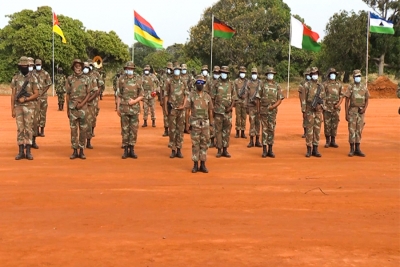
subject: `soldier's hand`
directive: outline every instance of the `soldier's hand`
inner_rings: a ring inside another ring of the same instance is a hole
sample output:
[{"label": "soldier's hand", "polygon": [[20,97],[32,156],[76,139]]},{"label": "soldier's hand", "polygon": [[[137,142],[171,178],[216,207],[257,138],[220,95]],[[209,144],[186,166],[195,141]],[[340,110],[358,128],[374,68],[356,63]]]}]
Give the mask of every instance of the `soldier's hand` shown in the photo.
[{"label": "soldier's hand", "polygon": [[268,108],[269,112],[270,111],[274,109],[274,106],[273,105],[269,105]]},{"label": "soldier's hand", "polygon": [[306,119],[306,112],[302,112],[303,116],[303,119]]},{"label": "soldier's hand", "polygon": [[69,110],[67,110],[67,117],[69,120]]},{"label": "soldier's hand", "polygon": [[80,103],[79,103],[76,105],[76,109],[79,110],[84,106]]},{"label": "soldier's hand", "polygon": [[226,113],[228,113],[232,111],[232,106],[231,106],[226,109]]},{"label": "soldier's hand", "polygon": [[130,105],[136,104],[138,102],[134,101],[136,100],[130,99],[128,103]]},{"label": "soldier's hand", "polygon": [[349,121],[349,115],[347,113],[345,117],[347,122]]},{"label": "soldier's hand", "polygon": [[24,103],[25,102],[23,97],[22,97],[18,99],[19,104],[20,103]]},{"label": "soldier's hand", "polygon": [[16,113],[14,108],[13,107],[11,114],[12,112],[12,118],[15,118],[16,117]]},{"label": "soldier's hand", "polygon": [[120,118],[121,117],[121,113],[119,109],[117,110],[117,114]]},{"label": "soldier's hand", "polygon": [[341,107],[339,106],[341,105],[337,104],[335,105],[335,109],[337,109]]},{"label": "soldier's hand", "polygon": [[364,114],[365,112],[365,108],[361,108],[359,111],[359,114]]},{"label": "soldier's hand", "polygon": [[185,128],[186,132],[190,133],[190,128],[189,124],[186,124]]}]

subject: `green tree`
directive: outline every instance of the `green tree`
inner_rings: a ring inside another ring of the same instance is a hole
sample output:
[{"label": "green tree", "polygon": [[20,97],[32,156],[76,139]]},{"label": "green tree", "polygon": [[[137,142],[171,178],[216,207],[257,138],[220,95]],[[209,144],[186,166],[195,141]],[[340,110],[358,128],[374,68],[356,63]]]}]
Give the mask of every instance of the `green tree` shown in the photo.
[{"label": "green tree", "polygon": [[158,50],[158,51],[148,54],[144,59],[145,62],[153,67],[153,69],[157,70],[157,71],[161,69],[165,69],[167,62],[172,61],[172,56],[165,50]]}]

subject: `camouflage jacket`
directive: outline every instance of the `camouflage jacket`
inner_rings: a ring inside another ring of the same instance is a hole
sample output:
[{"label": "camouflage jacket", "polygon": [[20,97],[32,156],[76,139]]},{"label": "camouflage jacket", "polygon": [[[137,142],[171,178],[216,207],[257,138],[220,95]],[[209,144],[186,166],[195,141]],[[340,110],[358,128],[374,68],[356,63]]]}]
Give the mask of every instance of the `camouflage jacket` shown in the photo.
[{"label": "camouflage jacket", "polygon": [[268,106],[273,105],[279,100],[285,99],[284,98],[284,97],[281,89],[279,84],[273,81],[272,84],[270,81],[266,81],[262,84],[261,89],[260,93],[259,91],[260,101],[260,114],[266,114],[268,111]]},{"label": "camouflage jacket", "polygon": [[65,89],[66,77],[64,74],[56,74],[55,77],[55,89],[57,93],[65,93]]},{"label": "camouflage jacket", "polygon": [[163,99],[165,95],[165,86],[167,81],[172,78],[172,74],[168,74],[164,73],[161,77],[159,81],[160,81],[160,98]]},{"label": "camouflage jacket", "polygon": [[121,76],[118,82],[117,95],[120,99],[120,110],[121,114],[132,115],[138,115],[140,112],[140,106],[139,102],[133,105],[129,105],[128,103],[130,99],[135,99],[143,95],[143,82],[141,76],[135,73],[131,79],[125,75]]},{"label": "camouflage jacket", "polygon": [[[99,83],[102,84],[102,83],[98,81],[98,78],[96,74],[92,72],[90,72],[86,75],[89,77],[91,85],[92,91],[91,89],[91,94],[96,93],[99,89],[98,85]],[[96,103],[97,103],[98,99],[97,95],[92,101],[88,102],[88,105],[92,105]]]},{"label": "camouflage jacket", "polygon": [[[305,112],[308,108],[308,110],[312,110],[312,103],[316,94],[317,94],[318,88],[319,85],[321,89],[319,97],[325,102],[325,92],[324,87],[321,83],[312,81],[309,81],[304,84],[304,91],[301,93],[304,94],[304,98],[302,100],[302,112]],[[323,110],[319,108],[321,107],[317,107],[317,111],[321,111]]]},{"label": "camouflage jacket", "polygon": [[44,89],[48,88],[51,84],[52,86],[52,81],[50,76],[48,72],[42,69],[41,71],[33,70],[32,72],[38,79],[40,85],[39,88],[39,97],[48,97],[47,90],[45,92]]},{"label": "camouflage jacket", "polygon": [[259,99],[260,99],[260,95],[262,83],[258,78],[255,82],[253,79],[249,80],[246,87],[245,98],[245,103],[246,107],[255,107],[256,105],[256,100]]},{"label": "camouflage jacket", "polygon": [[364,107],[367,99],[369,99],[370,94],[365,84],[360,82],[357,86],[357,84],[350,84],[347,90],[344,94],[346,98],[350,99],[350,103],[349,107],[352,108]]},{"label": "camouflage jacket", "polygon": [[66,94],[69,95],[69,101],[68,105],[69,109],[75,109],[76,105],[80,102],[84,100],[88,94],[92,91],[92,84],[90,79],[87,75],[83,74],[77,75],[75,73],[69,76],[68,76],[65,88],[66,88]]},{"label": "camouflage jacket", "polygon": [[237,94],[237,98],[236,102],[239,103],[245,103],[245,95],[248,82],[249,82],[248,79],[244,78],[245,79],[240,78],[236,78],[234,82],[235,88]]},{"label": "camouflage jacket", "polygon": [[193,77],[189,74],[181,74],[181,78],[187,85],[189,91],[191,91],[193,89],[194,81]]},{"label": "camouflage jacket", "polygon": [[188,94],[188,88],[186,83],[181,79],[177,79],[171,78],[166,81],[165,86],[165,96],[168,97],[168,101],[174,108],[179,107],[185,104],[185,98]]},{"label": "camouflage jacket", "polygon": [[324,83],[325,95],[325,105],[324,109],[330,112],[336,111],[335,106],[343,96],[342,85],[339,81],[327,81]]},{"label": "camouflage jacket", "polygon": [[155,75],[150,73],[151,74],[146,75],[142,75],[143,84],[144,96],[145,99],[150,99],[152,98],[151,93],[154,92],[158,92],[159,90],[159,81]]},{"label": "camouflage jacket", "polygon": [[15,101],[14,106],[18,105],[21,106],[27,106],[29,102],[19,103],[17,98],[16,97],[19,93],[21,91],[22,87],[25,82],[25,80],[28,80],[28,82],[25,89],[30,95],[34,94],[34,91],[39,91],[39,84],[38,80],[34,74],[30,73],[25,76],[21,73],[19,73],[13,76],[10,87],[14,90],[15,95]]},{"label": "camouflage jacket", "polygon": [[190,109],[190,121],[191,123],[197,120],[208,120],[209,118],[209,111],[214,109],[213,108],[212,100],[210,96],[210,95],[204,92],[202,93],[197,92],[197,90],[193,90],[189,95],[186,102],[185,107],[186,109]]},{"label": "camouflage jacket", "polygon": [[237,100],[237,95],[235,89],[234,83],[233,82],[228,80],[224,81],[222,80],[218,80],[214,85],[211,92],[211,98],[213,99],[214,105],[214,112],[218,114],[224,114],[226,113],[226,109],[230,107],[231,106],[233,101]]}]

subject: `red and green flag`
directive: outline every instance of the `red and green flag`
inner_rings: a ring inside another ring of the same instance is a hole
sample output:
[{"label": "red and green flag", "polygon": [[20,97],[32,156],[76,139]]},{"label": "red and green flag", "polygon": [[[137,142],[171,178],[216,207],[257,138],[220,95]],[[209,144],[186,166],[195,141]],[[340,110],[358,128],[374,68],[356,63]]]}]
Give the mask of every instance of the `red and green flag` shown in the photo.
[{"label": "red and green flag", "polygon": [[213,18],[213,37],[218,37],[228,39],[232,38],[236,32],[234,29],[225,23],[214,17]]},{"label": "red and green flag", "polygon": [[316,52],[321,50],[321,45],[322,44],[318,43],[319,35],[318,33],[314,32],[301,22],[295,18],[291,16],[291,36],[290,41],[292,46],[302,49],[310,51],[314,51]]}]

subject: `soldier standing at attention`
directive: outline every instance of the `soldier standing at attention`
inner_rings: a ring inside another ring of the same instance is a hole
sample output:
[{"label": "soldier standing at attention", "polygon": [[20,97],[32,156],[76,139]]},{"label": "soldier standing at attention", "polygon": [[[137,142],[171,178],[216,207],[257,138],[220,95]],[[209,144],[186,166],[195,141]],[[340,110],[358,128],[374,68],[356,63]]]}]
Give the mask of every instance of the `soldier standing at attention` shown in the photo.
[{"label": "soldier standing at attention", "polygon": [[172,149],[171,153],[170,158],[183,158],[181,151],[183,141],[185,122],[185,104],[188,92],[188,88],[186,83],[180,79],[180,74],[181,68],[177,63],[174,67],[174,71],[173,78],[167,80],[164,88],[165,92],[164,102],[164,106],[168,115],[169,135],[169,143],[168,147]]},{"label": "soldier standing at attention", "polygon": [[50,76],[48,72],[43,69],[42,68],[42,62],[39,58],[35,60],[36,69],[33,71],[39,79],[38,79],[40,84],[39,89],[39,95],[38,99],[40,107],[40,111],[39,122],[40,132],[39,136],[44,137],[44,130],[46,123],[47,112],[48,104],[48,96],[47,92],[51,85],[52,85],[52,81]]},{"label": "soldier standing at attention", "polygon": [[[276,118],[279,106],[284,98],[280,87],[278,83],[274,81],[274,77],[276,73],[273,67],[269,67],[266,71],[267,80],[263,84],[259,95],[260,99],[259,111],[262,128],[262,136],[263,150],[262,157],[264,158],[268,157],[275,158],[275,154],[273,152],[273,148],[275,132],[276,124]],[[268,152],[266,147],[268,144]]]},{"label": "soldier standing at attention", "polygon": [[[70,124],[71,132],[71,142],[73,153],[70,157],[70,159],[80,158],[85,160],[84,150],[87,132],[88,132],[87,113],[87,101],[91,95],[97,93],[92,91],[92,85],[89,77],[83,74],[84,63],[79,59],[75,59],[72,64],[71,68],[73,71],[73,75],[68,76],[65,87],[66,89],[67,115]],[[79,156],[77,151],[79,147]],[[79,129],[79,135],[78,132],[78,127]]]},{"label": "soldier standing at attention", "polygon": [[57,73],[55,76],[55,88],[58,99],[58,107],[59,107],[58,111],[62,111],[64,110],[64,106],[65,88],[66,77],[63,73],[63,69],[60,67],[58,67],[57,72]]},{"label": "soldier standing at attention", "polygon": [[[38,149],[39,149],[39,147],[36,142],[36,138],[38,137],[40,132],[39,130],[40,110],[40,105],[39,96],[37,96],[39,97],[32,101],[35,107],[34,106],[34,111],[32,115],[33,116],[32,120],[33,130],[32,135],[33,133],[32,139],[32,143],[31,148]],[[37,87],[38,85],[39,94],[41,91],[41,87],[40,78],[36,72],[34,71],[35,67],[34,60],[32,57],[27,57],[29,66],[28,68],[30,75],[34,76],[37,80],[38,82]]]},{"label": "soldier standing at attention", "polygon": [[365,155],[360,149],[360,145],[362,136],[362,132],[365,124],[364,116],[368,106],[370,94],[366,85],[361,82],[361,70],[354,70],[353,73],[354,83],[349,86],[347,91],[343,94],[346,98],[345,107],[346,116],[346,120],[348,123],[350,150],[348,157],[356,156],[365,157]]},{"label": "soldier standing at attention", "polygon": [[104,71],[103,67],[99,67],[97,72],[99,73],[100,77],[100,78],[102,81],[103,82],[99,89],[99,92],[100,100],[102,100],[105,89],[106,72]]},{"label": "soldier standing at attention", "polygon": [[[19,148],[19,153],[15,158],[17,161],[26,157],[29,161],[34,159],[31,153],[31,149],[33,134],[33,115],[35,108],[35,104],[33,101],[39,96],[38,82],[37,78],[29,73],[29,65],[27,57],[24,56],[20,58],[18,65],[19,71],[12,79],[11,84],[12,93],[11,94],[11,114],[13,118],[16,118],[17,130],[17,141]],[[21,91],[26,91],[26,94],[20,94]],[[26,149],[26,155],[24,152],[24,145]]]},{"label": "soldier standing at attention", "polygon": [[144,123],[141,127],[147,127],[147,122],[149,109],[151,113],[152,127],[156,127],[155,122],[156,118],[155,111],[155,101],[154,97],[155,97],[159,87],[159,82],[156,76],[152,73],[150,73],[150,65],[146,65],[144,68],[144,73],[142,77],[144,93],[143,104],[144,116],[143,114]]},{"label": "soldier standing at attention", "polygon": [[[211,97],[211,92],[215,84],[216,84],[220,77],[220,67],[218,66],[214,66],[213,71],[213,76],[209,84],[208,85],[206,80],[206,84],[205,87],[203,90],[208,87],[208,92],[210,95]],[[215,138],[215,127],[213,126],[210,127],[210,148],[216,147]]]},{"label": "soldier standing at attention", "polygon": [[235,125],[236,133],[235,138],[239,138],[239,133],[241,132],[240,138],[246,138],[245,134],[247,114],[246,115],[245,99],[245,95],[248,81],[246,77],[246,69],[244,66],[240,66],[239,71],[239,77],[234,81],[235,89],[238,95],[237,94],[237,99],[235,102],[235,110],[236,118]]},{"label": "soldier standing at attention", "polygon": [[228,149],[230,140],[230,136],[232,125],[232,110],[234,106],[234,102],[237,98],[234,83],[228,79],[229,72],[229,68],[226,66],[222,66],[220,70],[221,74],[220,79],[214,84],[211,96],[213,100],[214,106],[214,110],[215,132],[217,142],[216,146],[218,150],[216,157],[219,158],[222,156],[229,158],[231,157],[227,149]]},{"label": "soldier standing at attention", "polygon": [[189,124],[192,128],[191,132],[192,148],[192,159],[194,163],[192,173],[196,173],[199,169],[197,164],[200,159],[200,171],[204,173],[208,173],[208,170],[205,165],[209,141],[209,130],[210,126],[213,126],[213,107],[212,100],[209,94],[203,92],[206,81],[202,75],[197,75],[195,84],[196,90],[191,91],[185,105],[186,109],[186,127],[189,132]]},{"label": "soldier standing at attention", "polygon": [[[305,117],[306,121],[306,140],[307,152],[305,156],[309,157],[312,155],[316,157],[322,157],[318,150],[318,148],[320,137],[321,123],[323,118],[322,116],[323,104],[325,97],[325,91],[323,85],[318,82],[319,74],[318,68],[312,66],[310,73],[312,80],[306,83],[305,83],[302,94],[304,95],[304,99],[302,103],[302,112]],[[322,100],[319,104],[317,100],[315,107],[312,106],[313,102],[316,98],[320,98]]]},{"label": "soldier standing at attention", "polygon": [[123,72],[125,71],[121,70],[119,71],[114,75],[112,80],[114,93],[115,103],[115,111],[117,111],[117,95],[118,79],[121,78],[119,77],[125,73]]},{"label": "soldier standing at attention", "polygon": [[[307,68],[305,72],[303,73],[304,77],[304,80],[300,82],[298,92],[299,92],[300,108],[302,105],[302,103],[304,99],[304,95],[302,93],[304,90],[304,84],[309,81],[311,80],[310,72],[310,68]],[[306,115],[302,114],[303,126],[303,133],[302,138],[305,138],[306,136],[306,121],[305,116]]]},{"label": "soldier standing at attention", "polygon": [[162,136],[167,137],[165,136],[169,136],[168,125],[168,117],[167,108],[164,106],[165,102],[165,85],[167,82],[167,80],[172,78],[173,72],[173,66],[172,62],[168,62],[166,68],[166,72],[161,76],[160,83],[160,90],[159,97],[160,105],[162,108],[163,112],[163,116],[164,128],[165,130]]},{"label": "soldier standing at attention", "polygon": [[338,126],[340,119],[340,106],[343,100],[342,84],[337,80],[337,71],[333,68],[329,68],[328,80],[324,83],[325,95],[325,107],[323,112],[324,124],[324,129],[326,140],[325,148],[331,147],[338,148],[338,146],[336,143],[336,138]]},{"label": "soldier standing at attention", "polygon": [[[258,78],[258,72],[257,68],[252,68],[252,74],[251,78],[248,82],[245,95],[245,100],[246,112],[249,116],[250,129],[249,130],[250,141],[247,147],[250,148],[255,146],[258,147],[262,147],[260,140],[260,130],[259,101],[262,83]],[[254,144],[254,137],[256,137],[256,140]]]},{"label": "soldier standing at attention", "polygon": [[134,72],[135,65],[132,61],[126,62],[125,69],[128,73],[119,79],[118,89],[117,110],[118,114],[121,118],[122,138],[123,140],[124,152],[121,159],[125,159],[129,157],[137,159],[137,156],[134,151],[134,147],[136,144],[139,124],[140,102],[143,98],[143,85],[142,78]]},{"label": "soldier standing at attention", "polygon": [[[191,76],[187,73],[187,65],[185,64],[181,64],[181,79],[186,83],[188,88],[188,92],[192,91],[193,84],[193,80]],[[184,128],[184,133],[189,134],[189,132],[187,130],[186,124]]]},{"label": "soldier standing at attention", "polygon": [[92,59],[88,59],[87,62],[89,63],[89,67],[91,72],[91,76],[94,77],[96,77],[98,90],[96,92],[96,96],[93,101],[93,105],[95,110],[95,118],[94,125],[91,129],[93,138],[95,136],[94,131],[94,127],[96,126],[97,118],[99,114],[100,109],[99,106],[99,99],[101,91],[101,88],[104,87],[105,81],[102,77],[100,73],[98,72],[94,66],[93,60]]}]

